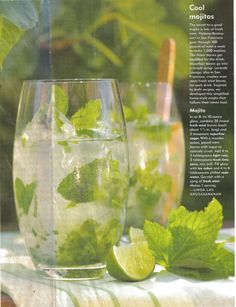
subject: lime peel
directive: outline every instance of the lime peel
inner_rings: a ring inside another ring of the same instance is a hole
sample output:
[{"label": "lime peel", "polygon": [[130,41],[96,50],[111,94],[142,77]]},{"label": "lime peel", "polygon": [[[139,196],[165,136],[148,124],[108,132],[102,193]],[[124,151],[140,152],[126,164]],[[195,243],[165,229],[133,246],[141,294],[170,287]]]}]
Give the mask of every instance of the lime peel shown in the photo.
[{"label": "lime peel", "polygon": [[154,271],[155,265],[155,258],[152,253],[148,246],[147,242],[137,242],[133,243],[119,246],[113,246],[110,250],[107,257],[107,269],[110,275],[119,280],[126,281],[140,281],[146,279]]}]

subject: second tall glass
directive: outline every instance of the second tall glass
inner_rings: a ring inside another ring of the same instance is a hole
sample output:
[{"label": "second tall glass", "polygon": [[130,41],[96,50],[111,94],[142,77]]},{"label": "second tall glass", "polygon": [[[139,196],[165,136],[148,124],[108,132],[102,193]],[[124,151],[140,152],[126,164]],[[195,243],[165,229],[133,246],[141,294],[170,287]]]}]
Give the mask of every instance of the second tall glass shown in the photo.
[{"label": "second tall glass", "polygon": [[164,225],[171,210],[180,204],[184,184],[185,166],[185,147],[183,127],[173,96],[166,112],[165,109],[166,105],[160,99],[164,91],[170,89],[168,84],[146,83],[138,83],[134,84],[121,84],[121,91],[124,104],[125,117],[127,124],[131,174],[128,206],[126,220],[126,234],[130,226],[142,228],[145,220],[158,221]]}]

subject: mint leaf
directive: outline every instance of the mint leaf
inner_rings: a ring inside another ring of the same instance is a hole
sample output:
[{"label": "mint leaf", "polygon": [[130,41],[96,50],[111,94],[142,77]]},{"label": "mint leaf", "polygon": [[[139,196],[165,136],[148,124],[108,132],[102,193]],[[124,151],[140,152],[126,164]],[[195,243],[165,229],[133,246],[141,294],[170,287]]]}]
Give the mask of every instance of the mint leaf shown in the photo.
[{"label": "mint leaf", "polygon": [[29,211],[30,206],[34,196],[37,184],[35,183],[37,182],[33,182],[30,184],[23,185],[25,184],[18,178],[16,178],[15,183],[15,188],[16,198],[19,208],[21,208],[24,214],[27,215]]},{"label": "mint leaf", "polygon": [[167,230],[158,224],[146,221],[144,225],[144,233],[149,245],[156,257],[156,261],[168,270],[184,276],[189,276],[206,280],[208,279],[223,278],[227,277],[233,274],[234,268],[232,253],[224,248],[224,243],[219,244],[215,242],[222,225],[222,205],[214,198],[204,211],[198,211],[190,212],[182,206],[172,212],[169,218]]},{"label": "mint leaf", "polygon": [[3,62],[10,51],[23,35],[24,35],[25,31],[19,28],[13,23],[2,15],[0,15],[0,47],[1,45],[0,52],[0,69],[2,69]]},{"label": "mint leaf", "polygon": [[101,166],[101,162],[97,159],[89,163],[84,165],[80,168],[76,169],[65,177],[62,181],[58,187],[57,191],[66,199],[72,201],[73,203],[84,202],[90,202],[94,200],[94,190],[97,184],[98,172]]},{"label": "mint leaf", "polygon": [[217,246],[216,244],[214,251],[209,259],[208,264],[209,265],[204,268],[195,269],[197,268],[174,267],[170,267],[169,270],[174,273],[180,275],[187,277],[194,278],[207,281],[221,278],[227,278],[230,276],[234,276],[234,254],[232,251],[228,251],[224,246]]},{"label": "mint leaf", "polygon": [[[179,266],[183,265],[187,266],[204,267],[205,259],[207,259],[213,250],[218,233],[222,226],[222,208],[219,202],[215,198],[212,201],[204,211],[196,212],[189,212],[182,206],[172,213],[168,221],[168,228],[172,234],[173,238],[173,251],[170,256],[172,266]],[[191,257],[190,264],[187,263]]]},{"label": "mint leaf", "polygon": [[53,85],[53,90],[55,102],[55,106],[57,110],[61,112],[62,114],[66,115],[68,110],[68,98],[67,94],[63,88],[58,85]]},{"label": "mint leaf", "polygon": [[97,120],[99,117],[101,113],[101,107],[102,107],[100,99],[94,99],[96,100],[91,100],[86,103],[84,107],[80,108],[70,119],[70,120],[76,129],[78,133],[82,128],[83,130],[95,128],[97,127]]},{"label": "mint leaf", "polygon": [[84,165],[79,168],[75,168],[74,171],[67,175],[61,182],[58,187],[57,191],[66,199],[71,201],[74,205],[81,202],[91,202],[96,200],[101,202],[106,203],[115,207],[123,206],[125,199],[127,191],[125,189],[128,178],[121,173],[119,169],[119,163],[117,160],[113,160],[108,157],[106,158],[96,159],[89,163]]},{"label": "mint leaf", "polygon": [[53,85],[53,89],[54,101],[54,108],[55,106],[54,116],[56,124],[57,127],[60,132],[63,125],[63,121],[60,118],[60,114],[62,114],[65,116],[67,115],[68,109],[68,98],[67,94],[63,88],[58,85]]},{"label": "mint leaf", "polygon": [[211,256],[210,262],[211,268],[219,274],[225,275],[221,277],[224,277],[233,276],[235,272],[234,273],[235,268],[234,263],[234,253],[233,251],[226,248],[224,243],[217,243],[219,244],[215,244],[215,248],[214,251]]},{"label": "mint leaf", "polygon": [[166,267],[169,262],[169,252],[172,247],[173,243],[173,239],[171,234],[169,230],[163,227],[157,223],[153,223],[149,221],[145,221],[144,228],[144,234],[148,242],[150,249],[153,251],[156,258],[157,263],[163,266],[164,267]]}]

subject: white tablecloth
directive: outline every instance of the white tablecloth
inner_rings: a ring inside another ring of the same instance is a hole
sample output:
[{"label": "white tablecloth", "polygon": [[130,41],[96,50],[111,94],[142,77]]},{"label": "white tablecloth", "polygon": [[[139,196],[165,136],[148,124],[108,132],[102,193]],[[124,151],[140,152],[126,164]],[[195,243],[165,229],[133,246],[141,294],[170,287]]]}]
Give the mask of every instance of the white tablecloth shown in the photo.
[{"label": "white tablecloth", "polygon": [[[23,240],[19,233],[4,233],[2,236],[0,253],[1,271],[1,281],[2,291],[11,296],[17,307],[107,307],[143,307],[147,306],[170,307],[231,307],[235,306],[235,279],[231,278],[224,280],[219,280],[207,282],[198,281],[181,277],[170,273],[157,266],[155,272],[147,280],[131,283],[118,281],[106,274],[105,278],[98,280],[78,282],[58,281],[43,278],[36,272],[30,259],[27,255],[24,247]],[[223,237],[232,233],[232,230],[228,230],[221,233]]]}]

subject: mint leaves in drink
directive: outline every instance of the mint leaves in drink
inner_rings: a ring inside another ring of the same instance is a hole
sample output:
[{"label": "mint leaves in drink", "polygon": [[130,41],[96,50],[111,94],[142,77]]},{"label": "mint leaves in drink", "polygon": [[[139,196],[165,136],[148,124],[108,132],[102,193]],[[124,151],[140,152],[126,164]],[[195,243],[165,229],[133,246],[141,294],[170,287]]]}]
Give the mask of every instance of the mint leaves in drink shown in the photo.
[{"label": "mint leaves in drink", "polygon": [[87,102],[85,106],[79,109],[70,119],[70,120],[76,129],[77,131],[95,128],[97,126],[96,122],[101,113],[101,100],[99,99],[94,99],[96,100],[91,100]]},{"label": "mint leaves in drink", "polygon": [[79,227],[71,231],[67,236],[63,244],[58,247],[56,257],[58,265],[83,265],[102,262],[104,261],[108,251],[118,239],[118,235],[121,230],[120,221],[115,219],[110,220],[105,224],[101,224],[93,219],[88,219]]},{"label": "mint leaves in drink", "polygon": [[182,206],[172,212],[168,220],[168,226],[165,228],[159,224],[148,221],[145,221],[144,228],[144,235],[148,242],[150,248],[153,252],[156,258],[156,262],[166,268],[167,270],[180,275],[191,277],[203,280],[208,280],[228,277],[234,275],[234,253],[225,248],[224,243],[216,243],[217,236],[222,226],[223,217],[221,204],[214,198],[204,211],[199,211],[189,212],[186,208]]},{"label": "mint leaves in drink", "polygon": [[16,178],[15,181],[15,190],[16,198],[19,208],[21,208],[24,214],[27,215],[29,211],[35,192],[36,186],[37,186],[36,182],[33,182],[29,184],[24,184],[21,180],[20,178]]},{"label": "mint leaves in drink", "polygon": [[96,99],[87,101],[84,106],[81,106],[69,119],[69,99],[67,93],[65,89],[58,85],[53,85],[53,101],[55,110],[54,111],[54,117],[56,125],[59,133],[63,125],[63,118],[61,118],[61,115],[67,117],[68,119],[74,127],[78,136],[94,137],[94,135],[99,133],[92,130],[98,127],[97,120],[101,114],[101,110],[102,106],[101,99]]},{"label": "mint leaves in drink", "polygon": [[103,167],[101,159],[96,159],[89,163],[84,165],[79,168],[76,168],[63,179],[60,184],[57,190],[64,198],[71,201],[75,203],[82,202],[88,202],[93,201],[94,197],[94,191],[97,184],[97,180],[99,175],[99,170]]},{"label": "mint leaves in drink", "polygon": [[[125,183],[128,178],[121,173],[119,169],[119,162],[110,158],[109,155],[105,158],[95,159],[91,162],[83,165],[80,167],[76,168],[64,178],[58,186],[57,191],[66,199],[72,202],[74,205],[78,203],[97,201],[101,200],[104,204],[108,203],[114,207],[118,207],[123,206],[124,198],[126,194],[125,187]],[[69,207],[72,207],[71,202]]]},{"label": "mint leaves in drink", "polygon": [[60,131],[63,124],[63,122],[60,118],[60,114],[62,114],[65,116],[67,115],[68,109],[68,98],[66,93],[63,88],[58,85],[53,85],[54,102],[55,106],[55,115],[54,113],[56,125],[59,131]]}]

